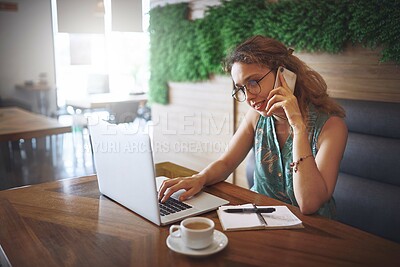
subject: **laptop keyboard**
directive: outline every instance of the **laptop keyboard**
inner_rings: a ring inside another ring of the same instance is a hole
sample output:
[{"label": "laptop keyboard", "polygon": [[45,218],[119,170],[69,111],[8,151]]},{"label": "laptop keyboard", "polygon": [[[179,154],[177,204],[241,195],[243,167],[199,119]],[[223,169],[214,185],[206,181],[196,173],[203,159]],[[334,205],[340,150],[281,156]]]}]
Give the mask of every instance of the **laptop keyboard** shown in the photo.
[{"label": "laptop keyboard", "polygon": [[186,210],[191,208],[193,207],[189,205],[179,201],[171,197],[164,203],[159,203],[160,209],[160,214],[161,216],[165,216],[171,214],[181,211]]}]

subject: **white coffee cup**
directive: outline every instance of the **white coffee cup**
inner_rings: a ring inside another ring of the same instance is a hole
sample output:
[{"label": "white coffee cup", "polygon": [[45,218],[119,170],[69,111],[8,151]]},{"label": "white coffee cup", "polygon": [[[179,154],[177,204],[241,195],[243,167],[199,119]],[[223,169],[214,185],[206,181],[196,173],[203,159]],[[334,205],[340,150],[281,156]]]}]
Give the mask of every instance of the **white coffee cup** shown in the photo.
[{"label": "white coffee cup", "polygon": [[202,249],[210,246],[213,241],[213,237],[215,224],[212,220],[204,217],[194,217],[185,219],[178,225],[172,225],[170,228],[170,236],[174,238],[180,238],[185,246],[192,249]]}]

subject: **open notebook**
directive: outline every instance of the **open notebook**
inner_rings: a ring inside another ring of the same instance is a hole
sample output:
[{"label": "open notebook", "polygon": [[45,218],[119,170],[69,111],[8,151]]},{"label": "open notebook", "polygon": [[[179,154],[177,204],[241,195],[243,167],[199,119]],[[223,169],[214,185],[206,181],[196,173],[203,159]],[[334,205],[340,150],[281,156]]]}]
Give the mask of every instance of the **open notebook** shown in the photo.
[{"label": "open notebook", "polygon": [[253,204],[243,204],[245,205],[233,206],[223,206],[219,207],[218,211],[218,215],[222,226],[225,231],[253,230],[260,229],[283,229],[304,228],[302,221],[297,218],[286,206],[257,206],[257,208],[275,208],[275,211],[271,213],[261,213],[263,214],[255,213],[228,213],[223,210],[233,208],[254,208]]}]

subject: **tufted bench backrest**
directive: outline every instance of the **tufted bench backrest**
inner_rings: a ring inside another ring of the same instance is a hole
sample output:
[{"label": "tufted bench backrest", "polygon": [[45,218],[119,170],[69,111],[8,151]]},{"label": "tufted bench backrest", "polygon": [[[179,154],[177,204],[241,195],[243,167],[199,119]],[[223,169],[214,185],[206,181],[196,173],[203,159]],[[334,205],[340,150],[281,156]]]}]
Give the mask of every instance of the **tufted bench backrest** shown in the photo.
[{"label": "tufted bench backrest", "polygon": [[400,104],[369,101],[337,99],[346,111],[346,122],[349,132],[347,145],[341,165],[340,172],[334,194],[336,202],[338,220],[342,222],[395,241],[400,242],[400,111]]}]

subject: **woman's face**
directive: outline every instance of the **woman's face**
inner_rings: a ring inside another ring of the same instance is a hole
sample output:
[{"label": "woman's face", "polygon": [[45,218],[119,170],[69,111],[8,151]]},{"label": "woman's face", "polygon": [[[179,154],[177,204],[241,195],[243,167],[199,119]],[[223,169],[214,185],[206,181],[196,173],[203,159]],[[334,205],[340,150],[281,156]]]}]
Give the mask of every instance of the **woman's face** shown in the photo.
[{"label": "woman's face", "polygon": [[[246,89],[246,102],[255,110],[263,116],[267,117],[265,109],[267,105],[268,100],[267,98],[270,92],[273,88],[275,79],[275,72],[267,67],[261,66],[257,64],[248,64],[237,62],[233,64],[231,71],[231,75],[234,83],[236,87],[240,87],[244,85],[248,88],[249,81],[259,81],[258,83],[261,89],[258,94],[253,94]],[[266,75],[263,79],[262,77],[265,75]]]}]

